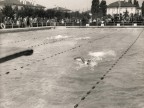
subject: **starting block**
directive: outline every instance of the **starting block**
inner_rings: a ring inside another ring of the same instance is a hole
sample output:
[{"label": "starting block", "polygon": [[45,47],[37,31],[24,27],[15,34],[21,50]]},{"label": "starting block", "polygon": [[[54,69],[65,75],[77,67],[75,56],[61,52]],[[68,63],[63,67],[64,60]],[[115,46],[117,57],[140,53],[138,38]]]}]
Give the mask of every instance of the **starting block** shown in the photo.
[{"label": "starting block", "polygon": [[86,27],[89,27],[91,25],[87,24],[86,23]]},{"label": "starting block", "polygon": [[101,24],[101,26],[104,26],[104,24]]},{"label": "starting block", "polygon": [[120,26],[120,23],[117,23],[117,26]]},{"label": "starting block", "polygon": [[133,26],[137,26],[137,23],[134,23]]}]

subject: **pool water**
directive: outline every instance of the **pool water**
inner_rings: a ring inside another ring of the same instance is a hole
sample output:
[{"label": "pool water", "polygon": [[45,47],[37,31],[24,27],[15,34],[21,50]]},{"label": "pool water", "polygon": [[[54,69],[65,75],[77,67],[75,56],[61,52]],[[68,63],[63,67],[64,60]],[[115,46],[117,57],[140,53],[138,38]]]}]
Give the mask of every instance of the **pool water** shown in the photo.
[{"label": "pool water", "polygon": [[[77,104],[77,108],[144,108],[144,53],[144,33],[142,28],[109,28],[86,28],[74,29],[68,28],[70,29],[60,29],[44,30],[14,33],[0,34],[0,47],[3,48],[18,48],[16,49],[30,48],[34,50],[33,55],[29,56],[23,56],[19,58],[0,64],[1,71],[0,72],[0,86],[1,84],[0,93],[0,108],[74,108]],[[134,45],[130,49],[128,49],[137,38],[140,33],[140,36]]]}]

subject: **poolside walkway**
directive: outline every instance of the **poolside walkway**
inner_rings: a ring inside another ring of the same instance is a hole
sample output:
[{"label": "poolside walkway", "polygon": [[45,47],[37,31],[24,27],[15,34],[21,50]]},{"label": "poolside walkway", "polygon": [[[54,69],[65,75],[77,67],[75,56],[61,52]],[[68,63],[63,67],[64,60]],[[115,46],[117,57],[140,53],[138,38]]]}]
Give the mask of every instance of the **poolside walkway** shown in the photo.
[{"label": "poolside walkway", "polygon": [[0,29],[0,34],[3,33],[8,33],[17,32],[30,31],[41,30],[45,30],[54,28],[58,29],[56,28],[60,29],[58,28],[144,28],[144,26],[46,26],[44,27],[34,27],[20,28],[6,29]]},{"label": "poolside walkway", "polygon": [[41,30],[45,30],[54,28],[54,26],[46,26],[44,27],[34,27],[20,28],[15,28],[11,29],[13,28],[7,29],[0,29],[0,34],[3,33],[8,33],[17,32],[30,31]]}]

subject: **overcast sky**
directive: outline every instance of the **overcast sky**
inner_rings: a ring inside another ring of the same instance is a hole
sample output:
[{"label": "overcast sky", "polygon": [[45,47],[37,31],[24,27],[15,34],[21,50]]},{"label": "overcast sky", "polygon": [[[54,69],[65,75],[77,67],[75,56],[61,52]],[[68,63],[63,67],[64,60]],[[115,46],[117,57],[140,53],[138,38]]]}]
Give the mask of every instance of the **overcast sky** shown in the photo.
[{"label": "overcast sky", "polygon": [[[51,8],[56,6],[57,4],[57,6],[66,7],[67,8],[75,11],[76,10],[82,10],[80,11],[90,9],[92,0],[34,0],[38,2],[36,3],[38,3],[47,7],[47,8]],[[109,4],[113,2],[117,1],[119,0],[106,0],[107,2],[107,4]],[[138,0],[141,7],[141,4],[143,1],[144,0]],[[129,0],[125,0],[127,1]]]}]

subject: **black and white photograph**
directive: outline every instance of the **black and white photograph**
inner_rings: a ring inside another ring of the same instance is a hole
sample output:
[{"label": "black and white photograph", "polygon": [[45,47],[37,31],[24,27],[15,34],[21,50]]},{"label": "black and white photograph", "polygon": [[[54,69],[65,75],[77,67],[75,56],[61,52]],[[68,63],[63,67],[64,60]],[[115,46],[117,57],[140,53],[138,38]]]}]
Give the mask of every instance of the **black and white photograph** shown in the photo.
[{"label": "black and white photograph", "polygon": [[144,0],[0,0],[0,108],[144,108]]}]

